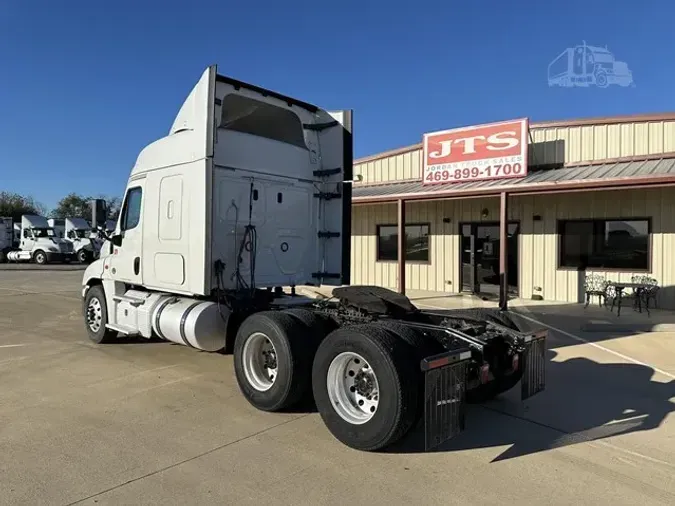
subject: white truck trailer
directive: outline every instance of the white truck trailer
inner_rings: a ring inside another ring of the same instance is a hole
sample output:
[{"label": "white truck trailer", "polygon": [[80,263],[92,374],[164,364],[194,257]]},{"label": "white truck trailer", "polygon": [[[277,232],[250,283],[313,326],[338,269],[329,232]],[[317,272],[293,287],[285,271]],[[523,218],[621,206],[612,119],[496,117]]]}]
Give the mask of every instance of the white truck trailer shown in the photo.
[{"label": "white truck trailer", "polygon": [[21,222],[21,233],[19,245],[19,250],[11,251],[7,253],[7,259],[12,262],[29,261],[33,261],[38,264],[45,264],[51,262],[69,262],[75,259],[72,244],[59,237],[53,228],[49,226],[48,221],[45,217],[34,215],[23,215]]},{"label": "white truck trailer", "polygon": [[13,228],[13,221],[11,217],[0,217],[0,262],[4,262],[7,260],[6,256],[13,248],[14,239]]},{"label": "white truck trailer", "polygon": [[[370,451],[389,446],[405,434],[422,419],[427,449],[441,443],[464,429],[464,402],[490,398],[521,383],[522,398],[527,398],[544,389],[546,331],[522,332],[506,312],[480,310],[450,312],[442,315],[420,311],[403,295],[375,286],[348,286],[350,273],[352,150],[352,111],[327,112],[311,104],[218,74],[214,66],[207,69],[184,102],[166,136],[142,149],[131,172],[116,229],[102,247],[100,258],[88,265],[83,277],[83,317],[88,337],[97,344],[112,342],[120,334],[162,339],[207,352],[233,352],[235,375],[242,394],[256,409],[282,411],[312,396],[329,431],[347,446]],[[295,285],[334,285],[334,300],[320,301],[295,296]],[[95,201],[95,225],[105,225],[105,202]],[[280,287],[290,287],[291,295],[284,294]]]}]

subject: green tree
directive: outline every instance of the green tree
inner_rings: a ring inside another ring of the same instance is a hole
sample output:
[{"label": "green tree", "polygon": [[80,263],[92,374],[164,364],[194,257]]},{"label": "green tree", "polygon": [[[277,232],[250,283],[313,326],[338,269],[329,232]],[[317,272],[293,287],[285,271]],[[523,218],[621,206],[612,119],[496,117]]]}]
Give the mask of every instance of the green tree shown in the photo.
[{"label": "green tree", "polygon": [[76,218],[91,219],[91,206],[89,197],[79,195],[75,193],[70,193],[59,201],[55,209],[50,212],[52,218]]},{"label": "green tree", "polygon": [[25,196],[15,193],[2,191],[4,192],[0,192],[0,217],[10,217],[16,222],[20,222],[22,214],[35,214],[43,216],[46,214],[46,209],[42,205],[38,203],[30,196]]},{"label": "green tree", "polygon": [[[70,193],[59,201],[55,209],[50,213],[52,218],[82,218],[86,220],[92,220],[91,202],[95,197],[81,195],[74,193]],[[119,197],[102,196],[96,198],[101,198],[106,201],[108,212],[108,219],[116,219],[119,213],[121,201]]]}]

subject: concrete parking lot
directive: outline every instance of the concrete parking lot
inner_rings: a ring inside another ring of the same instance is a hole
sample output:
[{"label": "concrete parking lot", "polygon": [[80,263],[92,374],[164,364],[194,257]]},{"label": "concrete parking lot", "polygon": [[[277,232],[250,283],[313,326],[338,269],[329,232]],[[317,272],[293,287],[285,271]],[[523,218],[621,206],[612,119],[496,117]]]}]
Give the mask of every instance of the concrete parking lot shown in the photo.
[{"label": "concrete parking lot", "polygon": [[[239,394],[234,377],[231,356],[202,353],[177,345],[129,340],[101,347],[88,343],[80,316],[80,271],[0,270],[0,503],[9,505],[124,504],[134,505],[169,504],[344,504],[675,504],[675,423],[671,416],[675,394],[675,341],[670,333],[655,333],[632,336],[585,336],[563,328],[566,319],[557,317],[550,337],[547,391],[521,404],[517,389],[486,405],[469,407],[466,431],[436,452],[422,454],[419,437],[415,434],[387,453],[362,453],[348,449],[332,438],[315,412],[275,414],[257,412]],[[528,317],[533,326],[547,315],[532,313]]]}]

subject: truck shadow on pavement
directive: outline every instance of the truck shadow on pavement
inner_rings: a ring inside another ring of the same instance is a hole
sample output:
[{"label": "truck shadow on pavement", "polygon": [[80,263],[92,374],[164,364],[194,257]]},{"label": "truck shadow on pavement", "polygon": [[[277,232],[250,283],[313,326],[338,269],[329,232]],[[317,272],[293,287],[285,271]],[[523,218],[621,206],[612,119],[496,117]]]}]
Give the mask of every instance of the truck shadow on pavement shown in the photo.
[{"label": "truck shadow on pavement", "polygon": [[[548,354],[546,390],[525,402],[521,402],[519,385],[492,401],[482,404],[468,406],[465,431],[431,451],[451,451],[509,446],[510,447],[494,458],[493,462],[510,459],[583,442],[598,441],[614,436],[657,429],[675,408],[671,399],[675,398],[675,381],[661,382],[653,380],[655,370],[642,365],[618,363],[602,364],[586,358],[572,358],[556,362],[557,353],[549,349]],[[423,429],[419,426],[403,440],[387,449],[387,453],[417,453],[425,451]]]}]

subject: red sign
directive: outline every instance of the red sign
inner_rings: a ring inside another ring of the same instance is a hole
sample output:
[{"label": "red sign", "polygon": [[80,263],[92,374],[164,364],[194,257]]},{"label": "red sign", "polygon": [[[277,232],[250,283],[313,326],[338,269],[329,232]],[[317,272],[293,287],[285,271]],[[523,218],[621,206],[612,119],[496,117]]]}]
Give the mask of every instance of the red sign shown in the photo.
[{"label": "red sign", "polygon": [[423,184],[438,184],[481,180],[525,177],[527,172],[528,132],[528,118],[516,120],[466,127],[423,134]]}]

